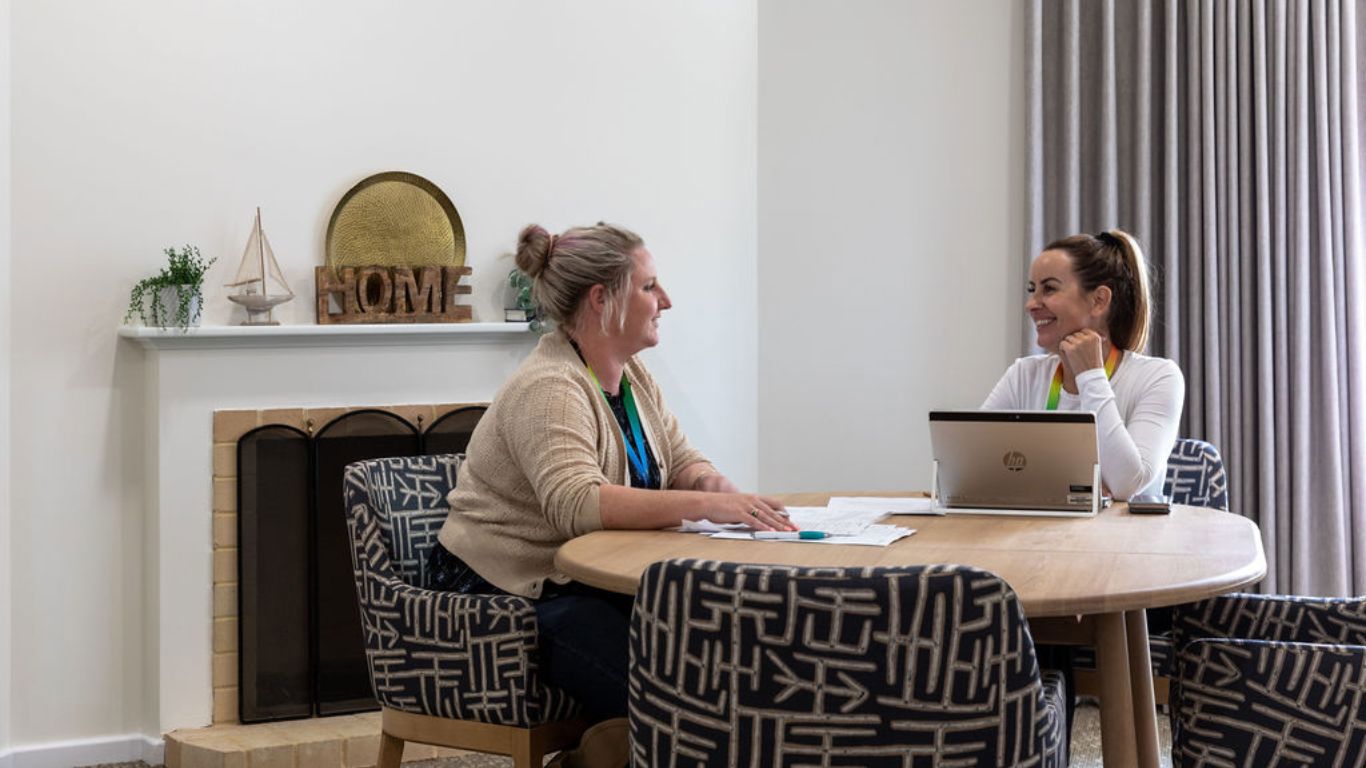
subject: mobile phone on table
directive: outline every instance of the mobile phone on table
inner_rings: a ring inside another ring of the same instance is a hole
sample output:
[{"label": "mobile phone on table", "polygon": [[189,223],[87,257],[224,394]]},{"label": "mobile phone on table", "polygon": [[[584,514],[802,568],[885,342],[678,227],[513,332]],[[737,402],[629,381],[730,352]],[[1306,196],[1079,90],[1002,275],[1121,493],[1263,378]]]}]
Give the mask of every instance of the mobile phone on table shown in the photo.
[{"label": "mobile phone on table", "polygon": [[1136,514],[1170,514],[1170,503],[1167,496],[1159,494],[1139,494],[1130,498],[1128,502],[1130,512]]}]

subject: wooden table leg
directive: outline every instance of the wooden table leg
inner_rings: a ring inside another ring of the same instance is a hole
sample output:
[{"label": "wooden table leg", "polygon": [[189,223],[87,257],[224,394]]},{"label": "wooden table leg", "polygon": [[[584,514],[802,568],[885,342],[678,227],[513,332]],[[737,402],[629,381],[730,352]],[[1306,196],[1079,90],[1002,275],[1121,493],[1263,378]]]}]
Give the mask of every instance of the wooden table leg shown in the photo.
[{"label": "wooden table leg", "polygon": [[1128,643],[1123,613],[1108,613],[1096,616],[1097,671],[1100,679],[1101,698],[1100,705],[1103,764],[1107,766],[1137,766],[1136,736],[1133,715],[1133,697],[1129,664]]},{"label": "wooden table leg", "polygon": [[1154,693],[1152,680],[1150,651],[1145,610],[1134,610],[1125,613],[1125,622],[1128,641],[1129,665],[1132,690],[1138,760],[1139,768],[1156,768],[1159,764],[1156,714]]}]

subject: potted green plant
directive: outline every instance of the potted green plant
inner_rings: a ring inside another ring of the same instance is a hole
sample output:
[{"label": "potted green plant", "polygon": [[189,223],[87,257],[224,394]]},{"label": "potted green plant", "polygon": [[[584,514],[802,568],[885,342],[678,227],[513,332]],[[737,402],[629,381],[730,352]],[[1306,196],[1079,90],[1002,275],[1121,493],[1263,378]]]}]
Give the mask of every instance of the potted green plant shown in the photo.
[{"label": "potted green plant", "polygon": [[136,314],[144,324],[162,327],[174,327],[183,330],[199,325],[202,306],[202,293],[204,276],[217,258],[205,260],[197,247],[188,244],[178,251],[173,248],[163,249],[169,262],[157,275],[142,279],[133,286],[124,322],[129,322]]},{"label": "potted green plant", "polygon": [[510,290],[510,296],[508,305],[505,311],[505,320],[509,322],[529,322],[531,331],[542,332],[543,324],[539,317],[538,309],[532,297],[532,279],[519,269],[513,268],[508,275],[508,286]]}]

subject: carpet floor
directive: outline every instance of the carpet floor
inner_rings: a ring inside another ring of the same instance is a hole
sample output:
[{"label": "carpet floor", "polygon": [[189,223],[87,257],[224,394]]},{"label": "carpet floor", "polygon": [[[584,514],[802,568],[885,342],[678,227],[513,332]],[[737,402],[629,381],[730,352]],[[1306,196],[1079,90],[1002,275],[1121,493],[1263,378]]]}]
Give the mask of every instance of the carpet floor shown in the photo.
[{"label": "carpet floor", "polygon": [[[1083,701],[1077,705],[1072,732],[1072,754],[1070,762],[1071,768],[1102,768],[1099,710],[1094,701]],[[471,756],[405,763],[405,768],[511,768],[511,759],[495,756]],[[1162,768],[1171,768],[1170,752],[1171,737],[1167,717],[1161,713],[1158,718],[1160,755]],[[89,768],[151,768],[145,762],[96,765]]]}]

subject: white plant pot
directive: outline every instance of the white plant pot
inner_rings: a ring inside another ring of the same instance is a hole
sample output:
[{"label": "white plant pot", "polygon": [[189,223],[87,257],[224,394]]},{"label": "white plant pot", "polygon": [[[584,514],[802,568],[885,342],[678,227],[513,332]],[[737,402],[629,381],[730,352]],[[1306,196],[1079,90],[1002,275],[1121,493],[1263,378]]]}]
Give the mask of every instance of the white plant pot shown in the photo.
[{"label": "white plant pot", "polygon": [[177,321],[178,310],[181,292],[190,293],[188,309],[188,322],[185,328],[196,327],[200,326],[202,294],[193,287],[188,285],[165,287],[159,290],[160,309],[154,306],[151,310],[152,324],[162,328],[169,328],[180,327]]}]

